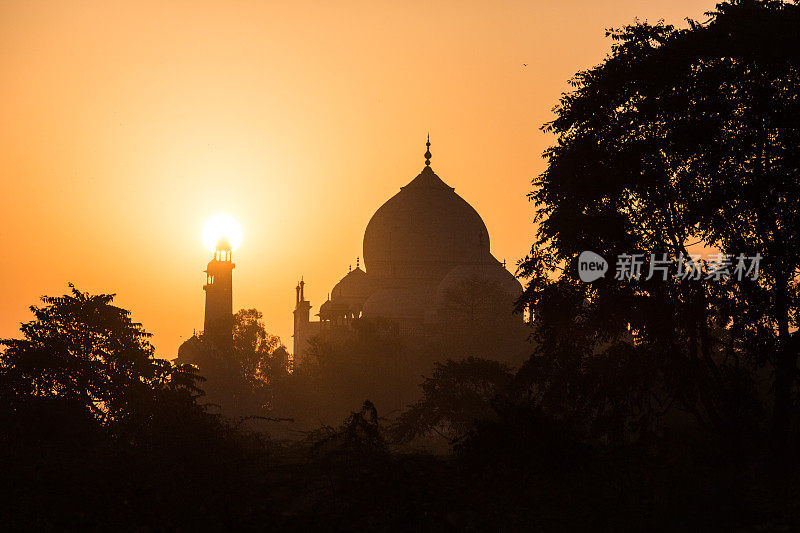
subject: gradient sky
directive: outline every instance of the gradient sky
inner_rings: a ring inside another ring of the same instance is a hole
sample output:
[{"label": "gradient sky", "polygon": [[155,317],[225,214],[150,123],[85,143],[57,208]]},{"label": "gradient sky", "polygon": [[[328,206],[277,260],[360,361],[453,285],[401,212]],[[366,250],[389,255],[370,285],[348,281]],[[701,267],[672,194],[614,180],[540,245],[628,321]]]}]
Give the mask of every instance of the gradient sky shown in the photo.
[{"label": "gradient sky", "polygon": [[234,253],[234,308],[256,307],[264,312],[267,328],[290,346],[295,282],[304,274],[313,313],[361,252],[363,232],[373,212],[422,170],[426,131],[431,132],[433,170],[479,211],[489,230],[493,255],[513,263],[526,253],[533,238],[532,207],[525,198],[532,178],[544,169],[541,153],[554,139],[539,131],[575,71],[600,63],[610,47],[604,28],[621,26],[637,19],[682,24],[685,16],[703,20],[715,1],[676,0],[611,1],[607,0],[387,2],[107,1],[0,1],[0,242],[5,255],[1,263],[0,337],[14,336],[39,296],[64,294],[69,280],[85,291],[118,293],[117,301],[151,332],[160,357],[174,358],[180,342],[202,327],[204,268],[210,256],[199,238],[204,221],[219,211],[237,216],[244,229],[244,244]]}]

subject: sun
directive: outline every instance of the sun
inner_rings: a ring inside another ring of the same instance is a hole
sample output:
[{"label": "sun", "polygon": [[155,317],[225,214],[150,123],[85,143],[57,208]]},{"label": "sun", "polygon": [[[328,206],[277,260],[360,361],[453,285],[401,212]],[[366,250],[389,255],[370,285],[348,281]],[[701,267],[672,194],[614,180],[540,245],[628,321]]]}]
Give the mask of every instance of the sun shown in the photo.
[{"label": "sun", "polygon": [[234,217],[226,214],[217,214],[208,219],[203,227],[202,236],[203,245],[210,251],[214,253],[216,245],[221,238],[227,238],[233,251],[241,245],[243,233],[240,225]]}]

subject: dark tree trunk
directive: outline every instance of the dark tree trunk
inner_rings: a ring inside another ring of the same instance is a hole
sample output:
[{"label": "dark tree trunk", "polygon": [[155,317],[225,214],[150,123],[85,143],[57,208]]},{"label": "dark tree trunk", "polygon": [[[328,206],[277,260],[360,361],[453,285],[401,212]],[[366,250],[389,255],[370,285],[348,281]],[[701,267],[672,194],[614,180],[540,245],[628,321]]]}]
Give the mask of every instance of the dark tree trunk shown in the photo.
[{"label": "dark tree trunk", "polygon": [[773,437],[776,450],[782,453],[786,451],[791,415],[792,391],[796,369],[797,354],[792,348],[790,340],[788,304],[787,296],[788,288],[788,278],[782,274],[776,277],[775,290],[775,315],[778,325],[778,351],[775,371],[773,425]]}]

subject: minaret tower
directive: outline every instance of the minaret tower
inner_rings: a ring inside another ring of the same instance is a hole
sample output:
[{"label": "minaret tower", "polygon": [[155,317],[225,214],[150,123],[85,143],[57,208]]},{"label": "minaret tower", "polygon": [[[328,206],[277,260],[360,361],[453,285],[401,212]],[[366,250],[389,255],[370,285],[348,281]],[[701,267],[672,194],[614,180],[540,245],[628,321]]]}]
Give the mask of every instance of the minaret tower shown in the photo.
[{"label": "minaret tower", "polygon": [[213,344],[222,345],[230,343],[232,332],[232,271],[235,265],[232,261],[231,245],[227,238],[223,237],[217,243],[213,259],[209,262],[205,271],[207,275],[207,282],[203,288],[206,292],[204,328],[204,336]]},{"label": "minaret tower", "polygon": [[296,307],[294,311],[294,321],[293,352],[296,363],[304,357],[307,348],[311,303],[305,299],[304,294],[304,282],[301,276],[301,280],[296,288]]}]

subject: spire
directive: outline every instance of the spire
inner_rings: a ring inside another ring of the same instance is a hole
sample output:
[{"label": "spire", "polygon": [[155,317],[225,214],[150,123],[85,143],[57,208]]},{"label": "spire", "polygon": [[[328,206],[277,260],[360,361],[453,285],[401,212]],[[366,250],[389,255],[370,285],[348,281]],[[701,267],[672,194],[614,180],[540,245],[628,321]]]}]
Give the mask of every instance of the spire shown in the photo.
[{"label": "spire", "polygon": [[426,159],[425,160],[425,166],[430,166],[430,160],[432,156],[429,149],[430,147],[430,138],[428,133],[426,144],[426,151],[424,155]]}]

